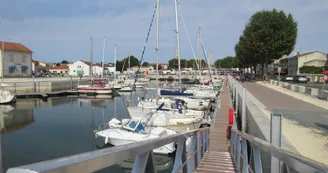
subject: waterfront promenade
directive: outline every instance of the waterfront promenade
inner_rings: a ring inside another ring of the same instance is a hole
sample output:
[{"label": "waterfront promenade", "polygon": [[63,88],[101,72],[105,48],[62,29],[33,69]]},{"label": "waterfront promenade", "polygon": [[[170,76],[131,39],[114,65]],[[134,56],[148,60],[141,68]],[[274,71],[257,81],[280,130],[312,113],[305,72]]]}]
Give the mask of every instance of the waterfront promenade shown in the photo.
[{"label": "waterfront promenade", "polygon": [[328,164],[328,110],[315,105],[315,101],[310,103],[283,93],[265,86],[271,84],[259,84],[255,82],[245,82],[243,85],[248,91],[251,94],[257,105],[266,116],[270,118],[270,112],[275,111],[283,114],[282,127],[282,133],[296,150],[302,155],[322,163]]}]

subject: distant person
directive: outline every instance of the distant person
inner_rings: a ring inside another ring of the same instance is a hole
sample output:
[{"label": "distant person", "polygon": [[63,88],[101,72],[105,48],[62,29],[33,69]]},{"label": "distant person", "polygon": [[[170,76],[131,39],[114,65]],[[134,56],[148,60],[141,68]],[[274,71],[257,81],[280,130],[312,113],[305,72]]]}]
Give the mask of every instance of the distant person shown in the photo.
[{"label": "distant person", "polygon": [[241,77],[241,82],[244,83],[245,79],[245,74],[243,73]]}]

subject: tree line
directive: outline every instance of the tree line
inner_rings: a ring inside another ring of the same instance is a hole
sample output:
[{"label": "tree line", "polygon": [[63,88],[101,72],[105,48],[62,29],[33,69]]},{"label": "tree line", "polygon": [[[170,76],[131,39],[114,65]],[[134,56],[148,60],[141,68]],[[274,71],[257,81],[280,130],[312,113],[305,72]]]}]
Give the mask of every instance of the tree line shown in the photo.
[{"label": "tree line", "polygon": [[292,15],[293,14],[287,14],[283,11],[278,11],[275,9],[272,10],[265,10],[257,12],[251,16],[237,42],[234,47],[235,53],[234,57],[229,56],[218,60],[214,63],[216,67],[227,68],[250,68],[255,70],[258,65],[261,65],[262,69],[261,68],[262,74],[267,73],[268,67],[265,72],[263,67],[266,67],[274,61],[274,59],[278,59],[284,55],[289,55],[294,49],[296,42],[298,30],[297,23]]}]

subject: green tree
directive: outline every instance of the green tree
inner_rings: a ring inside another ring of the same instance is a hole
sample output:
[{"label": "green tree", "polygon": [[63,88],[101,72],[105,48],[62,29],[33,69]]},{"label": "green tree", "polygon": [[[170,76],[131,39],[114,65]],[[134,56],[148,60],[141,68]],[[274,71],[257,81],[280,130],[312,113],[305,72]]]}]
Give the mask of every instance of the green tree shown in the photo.
[{"label": "green tree", "polygon": [[303,73],[319,74],[321,73],[326,69],[325,66],[321,67],[311,66],[301,66],[303,67],[299,68],[300,72]]},{"label": "green tree", "polygon": [[59,66],[60,66],[60,63],[57,63],[54,65]]},{"label": "green tree", "polygon": [[266,10],[260,11],[253,14],[246,26],[241,37],[235,47],[236,56],[240,62],[239,66],[255,66],[258,64],[262,64],[262,73],[263,71],[263,67],[271,63],[273,60],[289,54],[292,52],[296,43],[298,29],[297,28],[297,24],[295,20],[291,14],[286,14],[282,11],[278,11],[275,9],[271,11]]},{"label": "green tree", "polygon": [[149,67],[151,65],[147,62],[143,62],[142,66],[145,67]]},{"label": "green tree", "polygon": [[60,63],[63,64],[68,64],[68,61],[66,60],[64,60]]},{"label": "green tree", "polygon": [[[129,63],[128,65],[129,61],[129,57],[124,58],[123,60],[119,61],[117,59],[116,66],[116,70],[118,71],[122,71],[122,67],[124,72],[125,70],[126,72],[127,67],[128,69]],[[139,66],[139,62],[138,58],[134,57],[136,56],[131,55],[130,58],[130,65],[131,67],[135,66]]]},{"label": "green tree", "polygon": [[214,63],[215,67],[218,68],[233,68],[235,67],[234,62],[234,58],[236,57],[228,56],[227,57],[220,59],[216,60]]}]

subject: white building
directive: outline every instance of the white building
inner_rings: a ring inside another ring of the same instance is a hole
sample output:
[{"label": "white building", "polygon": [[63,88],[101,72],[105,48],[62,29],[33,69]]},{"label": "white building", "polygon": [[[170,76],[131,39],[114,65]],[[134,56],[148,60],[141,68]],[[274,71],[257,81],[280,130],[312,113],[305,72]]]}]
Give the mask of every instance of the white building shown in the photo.
[{"label": "white building", "polygon": [[81,76],[79,75],[85,76],[89,76],[90,74],[91,67],[90,69],[91,63],[86,61],[80,60],[79,60],[75,62],[70,65],[69,66],[69,75],[74,76]]},{"label": "white building", "polygon": [[[32,76],[32,51],[28,48],[23,45],[24,44],[8,42],[4,42],[4,50],[2,50],[2,42],[0,42],[0,57],[2,64],[1,66],[0,64],[0,76],[15,77],[28,77]],[[3,58],[2,56],[3,53]]]},{"label": "white building", "polygon": [[39,62],[32,59],[32,73],[34,73],[34,74],[38,72],[39,72]]}]

